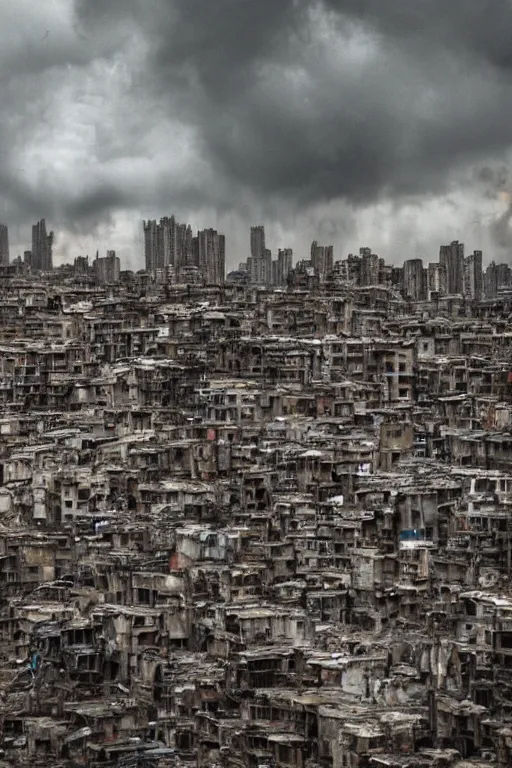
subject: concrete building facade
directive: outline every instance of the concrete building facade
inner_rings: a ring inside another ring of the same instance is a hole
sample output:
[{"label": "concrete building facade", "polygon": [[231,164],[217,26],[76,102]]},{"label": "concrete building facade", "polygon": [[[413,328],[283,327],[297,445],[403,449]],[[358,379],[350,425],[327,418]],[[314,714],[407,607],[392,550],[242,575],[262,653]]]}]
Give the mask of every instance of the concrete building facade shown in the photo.
[{"label": "concrete building facade", "polygon": [[53,231],[47,234],[45,219],[42,219],[32,227],[32,269],[38,271],[51,271],[53,268],[53,258],[52,251],[53,249],[54,235]]},{"label": "concrete building facade", "polygon": [[7,265],[10,263],[9,246],[9,242],[8,229],[7,225],[0,224],[0,265]]}]

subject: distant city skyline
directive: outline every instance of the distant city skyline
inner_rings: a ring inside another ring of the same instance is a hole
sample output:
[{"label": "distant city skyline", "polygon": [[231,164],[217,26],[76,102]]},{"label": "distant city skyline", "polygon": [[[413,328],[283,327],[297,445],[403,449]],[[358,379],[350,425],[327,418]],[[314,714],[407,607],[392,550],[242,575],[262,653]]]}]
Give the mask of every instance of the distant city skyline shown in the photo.
[{"label": "distant city skyline", "polygon": [[[439,297],[460,296],[465,300],[478,301],[497,297],[501,291],[512,290],[512,269],[508,263],[491,261],[484,267],[483,251],[478,248],[469,253],[463,242],[456,240],[440,245],[437,259],[408,258],[398,265],[391,263],[368,246],[359,246],[358,253],[338,254],[332,244],[320,244],[316,239],[311,242],[308,258],[294,258],[293,249],[288,247],[272,252],[263,223],[251,226],[248,233],[248,256],[231,269],[226,265],[226,235],[212,228],[201,229],[195,235],[190,224],[179,223],[175,214],[142,222],[144,242],[144,269],[149,279],[160,284],[221,285],[227,282],[282,288],[298,282],[309,286],[327,284],[350,287],[367,287],[378,286],[394,290],[404,298],[416,302],[437,301]],[[77,278],[92,280],[98,285],[108,285],[120,282],[121,272],[132,268],[112,249],[107,249],[106,255],[89,260],[89,255],[78,254],[65,264]],[[52,251],[55,231],[47,232],[45,218],[32,225],[32,248],[11,261],[11,266],[19,273],[50,272],[54,268]],[[8,226],[0,224],[0,266],[9,267],[9,243]]]},{"label": "distant city skyline", "polygon": [[[435,240],[432,236],[428,245],[411,245],[403,235],[391,242],[380,237],[373,238],[357,232],[346,238],[332,235],[333,228],[325,225],[308,229],[311,234],[301,238],[299,231],[286,232],[272,224],[264,223],[265,237],[274,256],[281,249],[291,248],[296,260],[310,258],[311,243],[315,241],[333,246],[338,258],[349,253],[358,252],[361,242],[371,242],[373,251],[377,252],[391,264],[400,265],[409,259],[420,258],[427,262],[437,259],[440,242],[464,241],[469,253],[475,250],[482,251],[483,267],[487,266],[491,261],[512,263],[512,250],[494,249],[486,233],[491,225],[484,227],[480,221],[463,232],[458,228]],[[73,262],[77,256],[93,256],[97,250],[101,252],[114,248],[126,267],[137,271],[145,268],[145,239],[143,229],[144,221],[158,221],[167,217],[166,216],[135,220],[130,223],[131,236],[129,241],[106,230],[101,237],[91,236],[70,237],[66,232],[61,231],[55,221],[50,222],[53,232],[52,255],[54,266]],[[222,232],[228,240],[225,261],[226,272],[233,270],[250,256],[250,240],[248,234],[255,225],[249,220],[246,231],[241,231],[239,225],[232,231],[228,227],[212,226],[216,217],[202,219],[195,217],[188,226],[195,232],[204,228]],[[32,243],[31,229],[33,225],[29,223],[22,228],[16,227],[12,228],[8,220],[0,218],[0,224],[7,226],[10,256],[11,260],[31,249]],[[475,236],[475,231],[480,226],[480,236]],[[421,227],[421,219],[417,219],[417,225]]]}]

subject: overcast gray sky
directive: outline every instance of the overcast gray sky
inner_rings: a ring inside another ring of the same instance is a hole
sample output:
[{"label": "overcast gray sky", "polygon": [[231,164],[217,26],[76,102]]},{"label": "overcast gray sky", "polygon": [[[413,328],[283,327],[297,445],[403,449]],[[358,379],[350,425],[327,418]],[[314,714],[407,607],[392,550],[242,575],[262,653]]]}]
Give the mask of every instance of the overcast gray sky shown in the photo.
[{"label": "overcast gray sky", "polygon": [[435,261],[440,242],[464,238],[468,247],[483,247],[487,256],[508,260],[512,244],[508,222],[509,165],[512,140],[512,2],[505,0],[143,0],[0,0],[0,220],[9,224],[12,256],[30,246],[30,225],[43,215],[56,232],[55,263],[115,247],[128,267],[142,268],[141,219],[173,213],[196,227],[215,226],[226,233],[229,266],[247,257],[250,225],[265,223],[270,247],[292,246],[298,258],[307,256],[312,238],[335,245],[337,259],[365,244],[395,262],[416,256]]}]

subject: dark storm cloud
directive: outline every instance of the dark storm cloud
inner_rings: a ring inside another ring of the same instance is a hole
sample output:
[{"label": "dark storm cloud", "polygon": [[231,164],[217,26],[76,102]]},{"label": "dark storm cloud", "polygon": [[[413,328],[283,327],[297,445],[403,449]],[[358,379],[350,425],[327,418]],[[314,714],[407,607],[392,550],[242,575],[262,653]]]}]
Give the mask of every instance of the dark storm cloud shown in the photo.
[{"label": "dark storm cloud", "polygon": [[313,210],[319,226],[324,218],[320,208],[342,200],[347,218],[368,206],[437,197],[469,184],[488,196],[508,186],[499,170],[508,164],[512,115],[512,4],[507,0],[137,0],[55,0],[47,4],[23,0],[0,6],[0,25],[9,30],[0,55],[0,94],[2,101],[0,140],[1,218],[7,216],[18,222],[37,215],[53,216],[56,224],[76,233],[110,221],[121,211],[132,217],[169,210],[192,212],[205,209],[243,216],[252,208],[274,220],[306,221]]},{"label": "dark storm cloud", "polygon": [[[512,49],[512,12],[509,2],[473,0],[425,0],[419,4],[405,0],[326,0],[316,6],[304,0],[194,0],[152,3],[147,7],[129,2],[127,15],[148,40],[146,67],[137,83],[142,91],[166,103],[170,112],[197,130],[204,154],[220,176],[239,188],[248,188],[257,196],[274,196],[304,205],[341,197],[358,203],[402,195],[440,192],[456,173],[489,158],[490,162],[511,146],[509,125],[512,118],[511,81],[493,66],[506,69]],[[105,3],[81,1],[76,8],[87,29],[114,22],[124,4],[114,2],[109,23],[105,19]],[[482,67],[482,58],[492,66]]]},{"label": "dark storm cloud", "polygon": [[[23,0],[16,3],[0,3],[0,27],[2,31],[2,45],[0,49],[0,220],[7,221],[13,229],[23,225],[28,229],[32,221],[43,216],[60,216],[64,221],[73,204],[66,183],[55,184],[54,163],[59,160],[53,143],[59,149],[58,133],[64,126],[58,123],[58,102],[67,93],[62,90],[75,77],[82,77],[97,58],[107,59],[111,51],[96,44],[83,44],[64,23],[59,2],[36,4]],[[70,174],[70,184],[77,187],[77,180]]]},{"label": "dark storm cloud", "polygon": [[442,47],[454,54],[480,58],[499,68],[509,69],[512,65],[512,3],[508,0],[425,0],[414,2],[407,0],[391,0],[385,3],[378,0],[323,0],[324,4],[337,15],[341,13],[371,28],[379,31],[401,45],[423,46],[438,49]]}]

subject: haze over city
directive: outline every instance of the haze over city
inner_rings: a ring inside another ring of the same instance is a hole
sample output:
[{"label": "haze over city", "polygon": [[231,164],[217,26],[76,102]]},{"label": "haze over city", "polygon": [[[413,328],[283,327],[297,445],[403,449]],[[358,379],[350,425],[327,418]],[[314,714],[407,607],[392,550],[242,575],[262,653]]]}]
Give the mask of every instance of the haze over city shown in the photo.
[{"label": "haze over city", "polygon": [[44,216],[55,233],[54,264],[73,260],[74,256],[114,248],[127,267],[144,267],[142,220],[174,214],[197,229],[210,226],[227,235],[226,258],[229,269],[249,255],[249,227],[262,220],[273,248],[291,247],[297,258],[306,258],[312,239],[332,243],[340,257],[366,243],[393,264],[415,257],[434,259],[440,244],[458,239],[484,252],[484,260],[507,261],[510,244],[509,189],[512,6],[508,3],[431,0],[419,3],[366,0],[278,0],[189,0],[182,2],[124,0],[19,0],[0,4],[2,39],[0,66],[10,75],[0,80],[0,220],[9,225],[12,256],[29,247],[31,224]]}]

